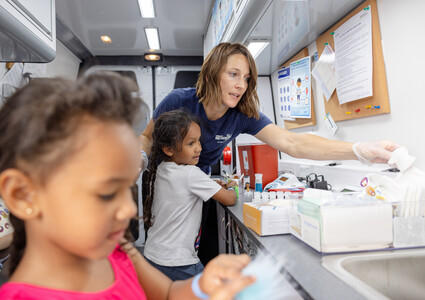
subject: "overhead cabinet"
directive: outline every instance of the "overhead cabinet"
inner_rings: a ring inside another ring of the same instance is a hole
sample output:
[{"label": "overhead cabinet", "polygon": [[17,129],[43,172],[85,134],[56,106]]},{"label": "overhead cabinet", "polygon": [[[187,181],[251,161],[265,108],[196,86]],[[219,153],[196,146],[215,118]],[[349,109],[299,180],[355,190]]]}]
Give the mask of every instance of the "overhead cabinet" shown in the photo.
[{"label": "overhead cabinet", "polygon": [[56,29],[55,0],[0,0],[0,61],[39,62],[48,62],[54,59],[56,50]]}]

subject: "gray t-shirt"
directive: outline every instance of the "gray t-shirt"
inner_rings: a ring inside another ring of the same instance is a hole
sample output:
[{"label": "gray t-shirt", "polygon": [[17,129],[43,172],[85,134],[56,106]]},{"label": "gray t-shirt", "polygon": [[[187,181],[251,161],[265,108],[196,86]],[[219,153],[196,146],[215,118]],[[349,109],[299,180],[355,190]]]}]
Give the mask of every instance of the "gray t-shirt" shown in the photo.
[{"label": "gray t-shirt", "polygon": [[202,209],[203,202],[209,199],[221,189],[221,186],[213,180],[196,166],[190,165],[178,165],[173,162],[163,162],[158,166],[154,189],[154,198],[152,206],[153,225],[148,231],[148,236],[144,250],[144,255],[150,260],[157,264],[164,266],[180,266],[194,264],[199,262],[195,249],[195,242],[201,225]]}]

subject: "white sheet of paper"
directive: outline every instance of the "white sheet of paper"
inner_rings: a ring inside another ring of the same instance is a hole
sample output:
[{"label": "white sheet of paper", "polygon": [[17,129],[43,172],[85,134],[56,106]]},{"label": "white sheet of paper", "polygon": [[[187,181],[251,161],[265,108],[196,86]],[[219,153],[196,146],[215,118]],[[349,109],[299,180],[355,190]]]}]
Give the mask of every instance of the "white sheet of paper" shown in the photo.
[{"label": "white sheet of paper", "polygon": [[334,32],[335,52],[335,63],[337,86],[337,92],[340,104],[368,97],[373,95],[372,84],[373,61],[372,56],[372,42],[371,19],[371,14],[370,5],[363,10],[355,15],[342,25]]},{"label": "white sheet of paper", "polygon": [[327,127],[331,134],[334,135],[337,129],[337,126],[329,112],[328,112],[324,120]]},{"label": "white sheet of paper", "polygon": [[312,74],[316,81],[321,87],[323,94],[328,102],[332,94],[336,87],[335,64],[335,53],[330,45],[326,44],[324,49],[319,59],[316,63],[314,69],[312,70]]},{"label": "white sheet of paper", "polygon": [[279,106],[279,115],[281,119],[286,120],[295,120],[291,116],[290,90],[290,68],[288,68],[282,67],[278,72]]}]

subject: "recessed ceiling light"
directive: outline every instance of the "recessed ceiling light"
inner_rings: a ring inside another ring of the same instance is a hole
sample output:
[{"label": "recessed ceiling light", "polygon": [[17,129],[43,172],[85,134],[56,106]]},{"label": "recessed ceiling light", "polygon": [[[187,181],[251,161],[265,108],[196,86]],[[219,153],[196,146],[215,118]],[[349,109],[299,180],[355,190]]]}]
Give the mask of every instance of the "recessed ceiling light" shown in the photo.
[{"label": "recessed ceiling light", "polygon": [[162,60],[162,55],[157,53],[145,53],[144,56],[145,60],[152,61],[158,61]]},{"label": "recessed ceiling light", "polygon": [[159,38],[158,29],[156,28],[145,28],[145,32],[147,39],[149,48],[153,50],[158,50],[160,49]]},{"label": "recessed ceiling light", "polygon": [[154,9],[153,0],[138,0],[139,4],[139,7],[141,14],[143,18],[155,18],[155,13]]},{"label": "recessed ceiling light", "polygon": [[110,37],[105,35],[104,35],[100,37],[102,41],[102,42],[106,43],[110,43],[112,42]]},{"label": "recessed ceiling light", "polygon": [[248,49],[251,53],[254,59],[262,52],[269,43],[269,41],[265,40],[250,40],[247,46]]}]

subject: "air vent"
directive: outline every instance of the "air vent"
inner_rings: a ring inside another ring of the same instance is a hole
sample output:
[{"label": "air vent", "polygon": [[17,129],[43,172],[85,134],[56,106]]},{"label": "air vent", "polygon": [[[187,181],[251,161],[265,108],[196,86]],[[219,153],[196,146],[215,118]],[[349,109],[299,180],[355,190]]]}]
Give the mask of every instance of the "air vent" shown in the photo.
[{"label": "air vent", "polygon": [[56,36],[59,41],[70,51],[78,58],[81,60],[83,60],[94,56],[88,49],[81,41],[70,29],[56,14]]}]

